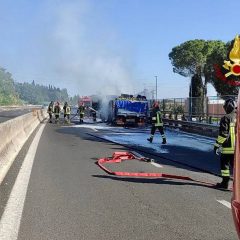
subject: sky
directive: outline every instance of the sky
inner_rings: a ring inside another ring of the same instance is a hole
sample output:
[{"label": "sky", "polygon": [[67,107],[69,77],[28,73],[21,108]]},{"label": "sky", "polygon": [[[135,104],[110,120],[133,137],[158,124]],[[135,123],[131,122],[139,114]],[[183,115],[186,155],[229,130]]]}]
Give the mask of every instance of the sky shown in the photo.
[{"label": "sky", "polygon": [[[172,48],[186,41],[197,39],[230,41],[240,32],[237,20],[239,13],[233,9],[240,9],[240,0],[234,0],[139,0],[43,0],[39,1],[23,0],[0,0],[0,66],[12,73],[14,80],[21,82],[34,82],[46,85],[50,84],[62,88],[67,88],[70,95],[113,94],[126,93],[135,94],[144,89],[155,90],[155,76],[157,76],[158,84],[157,98],[188,97],[190,79],[181,76],[173,72],[171,63],[168,56]],[[214,89],[209,85],[208,95],[216,95]]]}]

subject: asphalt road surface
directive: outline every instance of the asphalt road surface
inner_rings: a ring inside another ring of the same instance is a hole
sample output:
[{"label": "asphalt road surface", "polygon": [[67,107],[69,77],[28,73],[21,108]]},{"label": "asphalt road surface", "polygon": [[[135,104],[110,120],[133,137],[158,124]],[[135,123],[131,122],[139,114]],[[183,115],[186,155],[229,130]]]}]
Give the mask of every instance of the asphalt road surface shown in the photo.
[{"label": "asphalt road surface", "polygon": [[[230,206],[231,191],[220,191],[198,183],[180,180],[139,178],[110,176],[99,168],[95,163],[98,158],[109,156],[114,152],[128,150],[123,146],[104,140],[111,130],[103,130],[90,127],[62,126],[48,123],[40,126],[21,151],[0,187],[0,240],[43,240],[48,239],[55,240],[111,240],[115,239],[156,240],[162,239],[167,240],[202,240],[206,239],[215,240],[233,240],[237,238],[233,223]],[[197,179],[213,182],[220,181],[219,177],[161,157],[150,147],[144,147],[145,154],[142,152],[143,148],[139,146],[139,152],[145,156],[155,157],[156,164],[134,161],[108,166],[113,170],[148,172],[166,172],[179,175],[184,175]],[[177,151],[178,160],[191,157],[193,163],[199,151],[193,148],[189,154],[189,148],[180,147]],[[175,158],[174,151],[168,151],[168,158]],[[122,129],[121,133],[129,133],[130,129]],[[169,147],[171,146],[170,135],[168,135]],[[131,136],[137,133],[131,130]],[[174,132],[171,136],[174,139]]]},{"label": "asphalt road surface", "polygon": [[[21,107],[17,108],[0,108],[0,123],[14,118],[19,116],[23,115],[32,111],[33,107]],[[39,107],[40,106],[36,107],[39,108]]]}]

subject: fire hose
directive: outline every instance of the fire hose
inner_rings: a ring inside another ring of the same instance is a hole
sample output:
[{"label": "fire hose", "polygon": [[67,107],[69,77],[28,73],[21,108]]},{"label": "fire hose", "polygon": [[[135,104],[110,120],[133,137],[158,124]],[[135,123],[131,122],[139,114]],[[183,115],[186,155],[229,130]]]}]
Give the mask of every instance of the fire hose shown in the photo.
[{"label": "fire hose", "polygon": [[216,185],[213,183],[197,180],[187,176],[168,174],[164,173],[144,172],[116,172],[112,171],[103,165],[107,163],[113,164],[116,163],[120,163],[123,161],[133,160],[137,160],[147,162],[152,162],[153,160],[149,158],[143,157],[138,157],[133,154],[134,153],[128,152],[114,152],[111,158],[102,158],[98,159],[97,164],[99,167],[107,173],[111,175],[119,176],[134,177],[156,178],[176,179],[190,181],[212,187]]},{"label": "fire hose", "polygon": [[78,111],[75,115],[74,113],[74,117],[73,115],[70,119],[70,121],[78,115]]}]

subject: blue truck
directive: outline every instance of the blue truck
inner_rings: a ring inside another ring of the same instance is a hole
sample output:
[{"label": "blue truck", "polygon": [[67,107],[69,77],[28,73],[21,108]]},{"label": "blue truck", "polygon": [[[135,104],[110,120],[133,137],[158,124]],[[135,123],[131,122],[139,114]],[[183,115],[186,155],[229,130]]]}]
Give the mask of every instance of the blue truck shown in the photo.
[{"label": "blue truck", "polygon": [[116,125],[123,126],[144,126],[147,122],[149,111],[149,105],[147,100],[143,98],[128,98],[120,97],[113,100],[111,100],[109,104],[110,109],[110,113],[109,117],[111,122]]}]

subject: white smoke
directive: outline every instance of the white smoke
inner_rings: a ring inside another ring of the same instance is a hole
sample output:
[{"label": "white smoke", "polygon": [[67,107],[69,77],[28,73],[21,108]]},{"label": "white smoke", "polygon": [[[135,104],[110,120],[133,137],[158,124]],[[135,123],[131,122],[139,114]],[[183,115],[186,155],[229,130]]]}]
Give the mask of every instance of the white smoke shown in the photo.
[{"label": "white smoke", "polygon": [[128,93],[133,94],[133,79],[128,62],[129,57],[127,53],[122,53],[117,46],[122,43],[120,39],[116,39],[116,35],[109,24],[103,25],[97,21],[101,18],[101,12],[98,12],[91,3],[91,1],[79,0],[81,1],[70,1],[66,0],[60,1],[55,0],[48,3],[49,14],[53,14],[54,23],[50,30],[46,39],[47,47],[43,50],[47,51],[45,62],[49,71],[54,70],[54,75],[61,87],[65,87],[69,90],[70,94],[89,95],[99,93],[106,95],[112,94]]}]

